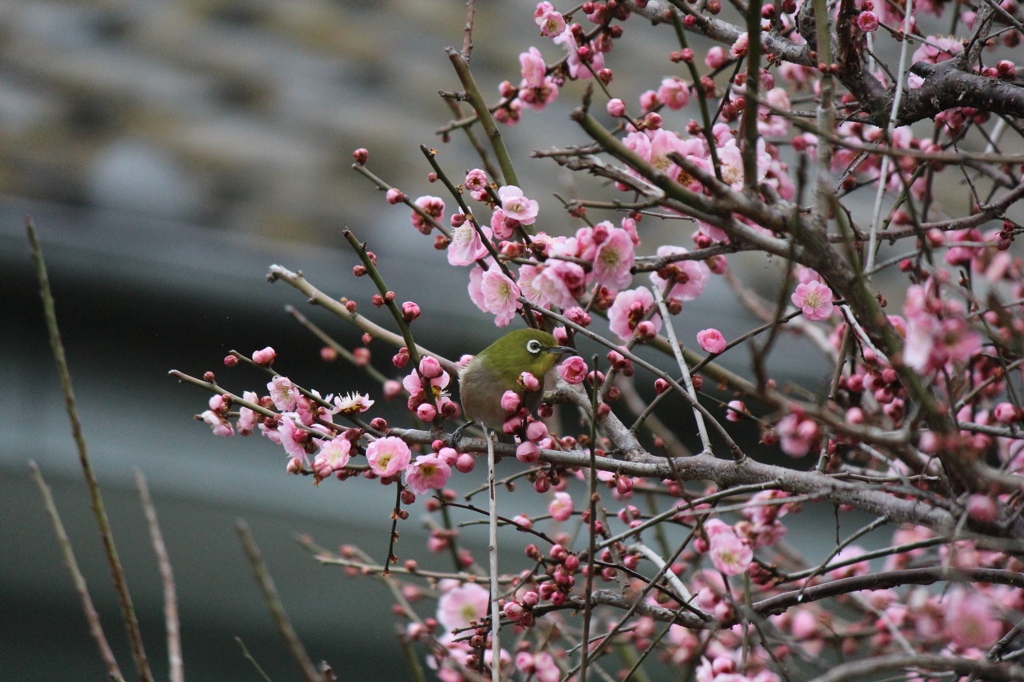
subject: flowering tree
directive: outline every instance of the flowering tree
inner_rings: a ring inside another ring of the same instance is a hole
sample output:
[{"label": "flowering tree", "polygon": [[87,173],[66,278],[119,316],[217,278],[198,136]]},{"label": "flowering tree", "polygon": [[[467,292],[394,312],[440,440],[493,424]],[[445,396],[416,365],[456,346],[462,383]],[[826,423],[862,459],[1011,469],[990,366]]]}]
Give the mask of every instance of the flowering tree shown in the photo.
[{"label": "flowering tree", "polygon": [[[358,547],[317,551],[318,560],[379,577],[391,587],[406,625],[403,644],[415,645],[441,680],[650,679],[666,666],[676,678],[705,682],[774,681],[888,675],[1022,679],[1020,619],[1024,609],[1021,366],[1024,334],[1022,263],[1009,250],[1022,227],[1013,214],[1024,193],[1020,156],[1005,152],[1024,139],[1024,86],[1007,56],[1022,38],[1024,16],[1015,0],[946,3],[939,0],[730,0],[603,0],[559,8],[541,1],[533,15],[545,45],[520,54],[521,82],[503,81],[493,102],[483,97],[470,72],[472,1],[463,49],[448,52],[463,89],[449,97],[457,117],[440,132],[465,134],[481,156],[480,168],[455,176],[435,149],[422,148],[441,195],[412,199],[369,170],[370,152],[356,150],[354,168],[411,213],[411,222],[468,279],[467,299],[501,326],[548,329],[561,345],[602,350],[565,358],[536,412],[545,377],[523,372],[502,398],[504,442],[452,433],[461,423],[455,380],[470,358],[453,361],[415,343],[420,307],[385,283],[386,266],[352,233],[345,234],[361,261],[352,274],[373,280],[372,304],[392,312],[393,328],[376,325],[357,311],[364,288],[326,294],[297,273],[275,264],[269,274],[363,331],[363,342],[396,346],[391,378],[370,367],[367,347],[349,351],[326,339],[325,359],[343,356],[380,380],[380,394],[323,394],[274,371],[275,350],[229,355],[224,364],[253,363],[271,375],[266,390],[231,392],[210,373],[201,379],[174,374],[214,392],[203,418],[218,436],[259,432],[285,448],[288,472],[324,485],[391,485],[396,493],[391,539],[416,504],[439,517],[426,549],[451,558],[450,569],[430,571],[392,549],[380,564]],[[576,97],[580,142],[533,156],[608,181],[602,195],[563,203],[580,228],[573,235],[549,235],[528,175],[507,153],[499,128],[541,111],[560,95]],[[730,341],[708,321],[695,340],[677,337],[674,322],[714,277],[724,277],[763,324]],[[637,103],[617,97],[614,46],[629,35],[668,30],[678,41]],[[787,524],[811,500],[875,517],[855,533],[829,541],[824,558],[805,559],[786,544]],[[767,358],[790,335],[802,335],[831,366],[827,395],[800,398],[769,372]],[[492,460],[515,456],[521,464],[505,485],[524,478],[549,506],[543,517],[499,505]],[[749,290],[729,271],[729,256],[746,250],[768,254],[782,281],[773,299]],[[446,486],[491,451],[490,511],[461,501]],[[492,523],[490,571],[460,544],[456,518]],[[380,399],[407,401],[408,424],[389,423],[372,412]],[[959,187],[972,204],[967,215],[948,215],[937,188]],[[644,222],[671,221],[678,244],[650,244]],[[761,442],[741,447],[733,422],[757,423]],[[497,567],[492,549],[497,543],[520,550],[521,562]],[[859,537],[883,528],[892,542],[870,552],[857,544]],[[731,373],[717,358],[749,352],[749,373]],[[763,463],[777,446],[802,465],[794,469]],[[678,434],[696,424],[701,450],[688,452]],[[940,17],[955,37],[928,34]],[[878,281],[887,270],[899,284],[887,292]]]}]

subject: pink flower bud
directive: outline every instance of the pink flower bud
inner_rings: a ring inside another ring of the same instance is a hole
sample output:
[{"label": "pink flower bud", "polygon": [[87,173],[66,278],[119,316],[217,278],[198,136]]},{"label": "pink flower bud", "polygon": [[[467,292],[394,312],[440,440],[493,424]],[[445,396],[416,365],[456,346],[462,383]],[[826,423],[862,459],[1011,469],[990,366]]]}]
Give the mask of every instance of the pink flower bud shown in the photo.
[{"label": "pink flower bud", "polygon": [[431,422],[437,417],[437,411],[434,405],[427,403],[423,403],[418,406],[416,412],[419,419],[424,422]]},{"label": "pink flower bud", "polygon": [[705,58],[705,63],[710,69],[715,70],[722,68],[728,61],[728,57],[723,47],[719,46],[715,46],[710,48]]},{"label": "pink flower bud", "polygon": [[[578,306],[574,306],[564,311],[565,317],[579,326],[586,327],[590,325],[592,321],[591,317],[588,313]],[[595,235],[595,243],[596,241],[596,233]]]},{"label": "pink flower bud", "polygon": [[657,329],[651,320],[646,320],[639,323],[636,328],[636,337],[642,341],[650,341],[657,337]]},{"label": "pink flower bud", "polygon": [[616,118],[621,117],[625,114],[626,108],[622,99],[615,98],[608,101],[606,108],[609,115]]},{"label": "pink flower bud", "polygon": [[389,204],[393,205],[404,202],[406,198],[405,194],[396,188],[387,189],[386,199]]},{"label": "pink flower bud", "polygon": [[429,380],[440,376],[443,371],[437,359],[431,356],[424,356],[421,360],[419,366],[420,375]]},{"label": "pink flower bud", "polygon": [[713,328],[709,328],[698,332],[697,337],[698,342],[702,349],[709,353],[717,354],[723,352],[727,346],[727,342],[719,331]]},{"label": "pink flower bud", "polygon": [[415,302],[407,301],[402,304],[402,317],[405,322],[410,322],[418,318],[421,313],[420,307]]},{"label": "pink flower bud", "polygon": [[569,384],[578,384],[582,382],[586,376],[588,367],[586,361],[582,358],[578,356],[573,356],[566,359],[558,366],[557,370],[560,376]]},{"label": "pink flower bud", "polygon": [[879,25],[879,21],[877,15],[872,11],[863,11],[858,15],[856,20],[858,28],[865,32],[872,32],[878,29]]},{"label": "pink flower bud", "polygon": [[543,422],[537,421],[532,421],[527,425],[526,433],[528,440],[535,442],[547,437],[549,434],[547,426]]},{"label": "pink flower bud", "polygon": [[525,610],[522,605],[514,601],[505,604],[503,611],[505,616],[514,621],[518,621],[525,614]]},{"label": "pink flower bud", "polygon": [[383,388],[384,396],[386,400],[391,400],[400,395],[403,389],[401,383],[395,380],[389,380],[384,383]]},{"label": "pink flower bud", "polygon": [[986,495],[980,494],[973,494],[968,499],[966,507],[968,514],[972,520],[983,523],[991,523],[997,520],[998,516],[998,506],[995,500]]},{"label": "pink flower bud", "polygon": [[369,157],[369,153],[367,149],[363,148],[358,148],[353,153],[353,157],[357,164],[363,165],[367,162]]},{"label": "pink flower bud", "polygon": [[998,422],[1008,425],[1018,420],[1020,415],[1016,408],[1012,404],[1005,402],[1000,402],[993,411],[993,415]]},{"label": "pink flower bud", "polygon": [[541,459],[541,451],[535,442],[527,440],[520,443],[515,450],[515,458],[524,464],[531,464]]},{"label": "pink flower bud", "polygon": [[502,395],[501,402],[501,406],[506,412],[511,413],[518,411],[521,405],[521,396],[516,391],[508,390]]},{"label": "pink flower bud", "polygon": [[729,403],[729,411],[725,413],[725,418],[732,422],[742,421],[744,416],[747,412],[747,405],[741,400],[731,400]]},{"label": "pink flower bud", "polygon": [[534,392],[540,390],[541,386],[540,382],[534,375],[529,372],[523,372],[518,378],[517,383],[524,387],[527,391]]},{"label": "pink flower bud", "polygon": [[641,110],[644,112],[649,112],[661,104],[656,91],[648,90],[641,94],[639,99]]},{"label": "pink flower bud", "polygon": [[272,365],[276,357],[276,352],[273,348],[269,346],[261,350],[255,351],[252,356],[253,361],[257,364],[263,366],[268,366]]},{"label": "pink flower bud", "polygon": [[516,415],[506,420],[503,424],[502,428],[504,433],[511,435],[518,431],[522,425],[522,419]]},{"label": "pink flower bud", "polygon": [[462,473],[470,473],[475,467],[475,458],[471,455],[467,453],[460,453],[455,462],[455,468]]}]

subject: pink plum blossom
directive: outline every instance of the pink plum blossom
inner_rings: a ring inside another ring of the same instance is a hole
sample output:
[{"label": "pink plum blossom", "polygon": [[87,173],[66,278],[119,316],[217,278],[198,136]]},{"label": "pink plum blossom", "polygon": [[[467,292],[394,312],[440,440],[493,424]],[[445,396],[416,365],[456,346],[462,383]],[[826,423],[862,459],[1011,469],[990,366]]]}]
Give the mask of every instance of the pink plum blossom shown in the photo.
[{"label": "pink plum blossom", "polygon": [[267,385],[270,396],[276,408],[281,411],[294,411],[297,406],[297,399],[300,394],[298,390],[292,382],[286,377],[278,375],[273,378]]},{"label": "pink plum blossom", "polygon": [[490,312],[486,306],[482,290],[483,276],[487,269],[480,267],[475,267],[470,270],[468,293],[473,303],[483,312]]},{"label": "pink plum blossom", "polygon": [[375,401],[370,399],[368,395],[364,395],[357,392],[351,392],[343,396],[336,396],[332,402],[334,406],[331,410],[331,414],[352,414],[364,412],[370,409]]},{"label": "pink plum blossom", "polygon": [[689,84],[678,77],[664,78],[657,92],[659,100],[665,104],[670,110],[678,110],[688,105],[689,100]]},{"label": "pink plum blossom", "polygon": [[640,110],[646,113],[651,112],[661,104],[657,91],[652,90],[648,90],[641,94],[639,100]]},{"label": "pink plum blossom", "polygon": [[517,311],[522,308],[522,303],[518,300],[521,295],[520,287],[498,268],[492,268],[484,272],[481,284],[481,294],[485,310],[496,315],[495,324],[500,327],[507,326],[515,316]]},{"label": "pink plum blossom", "polygon": [[[538,286],[537,280],[541,272],[542,266],[524,265],[519,269],[517,282],[524,297],[532,303],[544,307],[551,304],[547,301],[545,293]],[[478,305],[483,309],[482,305]]]},{"label": "pink plum blossom", "polygon": [[877,15],[871,11],[862,11],[857,17],[856,23],[862,32],[874,32],[879,26],[879,21]]},{"label": "pink plum blossom", "polygon": [[607,238],[598,246],[594,255],[591,273],[595,282],[615,290],[628,286],[632,280],[631,270],[635,261],[634,245],[630,236],[624,229],[612,227],[609,223]]},{"label": "pink plum blossom", "polygon": [[698,332],[697,339],[699,344],[702,349],[709,353],[721,353],[726,349],[727,343],[723,336],[717,329],[711,328]]},{"label": "pink plum blossom", "polygon": [[[237,426],[239,434],[245,436],[251,434],[255,428],[258,420],[257,413],[253,410],[242,405],[239,409],[239,417],[237,422]],[[256,393],[251,391],[245,391],[243,394],[243,399],[251,403],[258,404],[259,399]]]},{"label": "pink plum blossom", "polygon": [[408,467],[411,457],[411,452],[408,446],[401,438],[391,436],[376,439],[366,447],[366,457],[372,471],[379,476],[384,477],[394,476],[403,471]]},{"label": "pink plum blossom", "polygon": [[501,240],[509,239],[514,233],[515,229],[519,226],[519,222],[512,218],[505,215],[505,212],[500,208],[496,208],[492,213],[490,223],[494,238]]},{"label": "pink plum blossom", "polygon": [[203,421],[209,425],[214,435],[224,437],[230,437],[234,435],[234,429],[224,416],[219,413],[212,410],[206,410],[200,416]]},{"label": "pink plum blossom", "polygon": [[[547,263],[540,267],[532,285],[540,293],[545,305],[554,305],[564,308],[576,306],[576,296],[582,294],[586,279],[586,273],[580,265],[572,262],[556,259],[549,259]],[[522,279],[522,273],[525,267],[520,270],[520,287],[523,288]]]},{"label": "pink plum blossom", "polygon": [[715,567],[725,575],[737,575],[746,572],[753,558],[753,549],[739,538],[730,526],[727,531],[709,534],[709,548],[708,553]]},{"label": "pink plum blossom", "polygon": [[[650,290],[644,287],[639,287],[635,289],[619,292],[612,306],[608,311],[608,315],[610,330],[625,341],[629,340],[648,312],[654,305],[654,298]],[[652,318],[655,333],[661,330],[662,322],[659,314]]]},{"label": "pink plum blossom", "polygon": [[[415,370],[403,378],[403,386],[409,393],[414,395],[423,391],[423,388],[419,373]],[[428,383],[435,394],[446,388],[450,380],[450,376],[446,371],[442,371],[438,376],[428,379]]]},{"label": "pink plum blossom", "polygon": [[999,620],[995,617],[990,601],[976,590],[969,592],[957,586],[950,591],[945,616],[945,633],[959,647],[987,649],[992,646],[1000,636],[1002,629]]},{"label": "pink plum blossom", "polygon": [[779,436],[779,442],[783,452],[792,457],[804,457],[817,442],[820,436],[820,427],[812,420],[803,418],[795,414],[788,414],[779,421],[776,429]]},{"label": "pink plum blossom", "polygon": [[[471,222],[465,222],[461,226],[451,229],[451,242],[448,247],[447,256],[449,264],[455,266],[463,266],[472,264],[476,261],[488,255],[488,251],[482,240],[478,231]],[[482,228],[486,237],[490,237],[488,228]]]},{"label": "pink plum blossom", "polygon": [[[445,202],[438,197],[430,196],[421,196],[414,201],[414,204],[420,208],[428,215],[438,222],[444,221]],[[418,212],[413,211],[410,218],[412,225],[422,233],[427,234],[431,231],[432,227],[431,223],[423,218]]]},{"label": "pink plum blossom", "polygon": [[481,169],[473,169],[468,172],[463,182],[463,188],[471,192],[477,192],[485,190],[488,185],[487,173]]},{"label": "pink plum blossom", "polygon": [[[721,167],[722,179],[735,190],[741,190],[745,182],[742,154],[737,141],[733,138],[728,140],[725,144],[720,146],[717,152]],[[756,179],[758,183],[764,180],[772,160],[770,154],[767,153],[764,139],[759,136],[756,146],[757,175]]]},{"label": "pink plum blossom", "polygon": [[731,47],[729,53],[731,57],[736,58],[740,57],[746,54],[749,44],[749,34],[745,32],[739,35]]},{"label": "pink plum blossom", "polygon": [[313,468],[319,478],[326,478],[332,473],[345,467],[349,461],[351,456],[352,441],[343,436],[338,436],[321,444],[320,449],[313,462]]},{"label": "pink plum blossom", "polygon": [[405,471],[405,482],[412,491],[418,495],[424,495],[429,493],[431,489],[439,489],[444,487],[451,474],[451,469],[448,463],[436,454],[420,455]]},{"label": "pink plum blossom", "polygon": [[489,604],[489,595],[487,589],[475,583],[468,583],[450,589],[442,595],[438,601],[436,620],[449,632],[469,627],[474,622],[479,622],[487,615]]},{"label": "pink plum blossom", "polygon": [[592,69],[594,74],[604,68],[605,61],[603,52],[592,49],[592,44],[588,43],[592,56],[589,62],[589,67],[583,63],[579,55],[580,46],[571,30],[565,30],[552,40],[557,44],[563,45],[568,51],[568,58],[567,62],[570,78],[586,80],[592,77]]},{"label": "pink plum blossom", "polygon": [[705,57],[705,63],[710,69],[715,70],[722,68],[728,62],[728,58],[723,47],[719,46],[715,46],[709,49]]},{"label": "pink plum blossom", "polygon": [[552,9],[538,16],[535,17],[535,21],[540,28],[541,35],[545,37],[553,38],[564,32],[566,28],[566,23],[562,14]]},{"label": "pink plum blossom", "polygon": [[535,111],[543,111],[547,105],[553,102],[558,98],[559,90],[556,81],[551,77],[547,77],[540,86],[534,87],[523,87],[518,94],[518,101],[528,106]]},{"label": "pink plum blossom", "polygon": [[911,62],[924,62],[936,64],[949,59],[963,50],[963,43],[958,39],[945,36],[927,36],[911,57]]},{"label": "pink plum blossom", "polygon": [[309,464],[308,454],[304,448],[309,439],[308,432],[300,428],[291,414],[281,416],[277,429],[278,441],[284,448],[288,456],[305,464]]},{"label": "pink plum blossom", "polygon": [[269,346],[263,349],[255,351],[252,356],[253,361],[257,364],[263,366],[270,366],[276,357],[276,352],[273,348]]},{"label": "pink plum blossom", "polygon": [[538,87],[543,84],[546,73],[546,66],[543,58],[539,50],[534,47],[530,47],[528,51],[520,54],[519,58],[521,66],[521,70],[524,81],[528,87]]},{"label": "pink plum blossom", "polygon": [[586,378],[588,367],[586,362],[581,356],[572,356],[564,360],[557,368],[558,373],[568,384],[579,384]]},{"label": "pink plum blossom", "polygon": [[800,308],[807,319],[813,321],[823,321],[829,319],[833,313],[832,292],[828,286],[818,281],[813,281],[799,284],[790,299],[796,307]]},{"label": "pink plum blossom", "polygon": [[568,521],[571,517],[574,510],[573,499],[568,493],[562,492],[556,492],[552,501],[549,505],[549,512],[552,518],[557,521],[562,522]]},{"label": "pink plum blossom", "polygon": [[498,193],[502,203],[502,209],[505,215],[525,225],[529,225],[534,223],[538,214],[539,206],[537,201],[526,198],[520,188],[513,185],[507,185],[499,188]]},{"label": "pink plum blossom", "polygon": [[[711,273],[709,267],[704,261],[694,260],[681,260],[672,264],[676,282],[666,297],[686,301],[694,300],[703,293],[710,279]],[[689,251],[683,247],[668,245],[662,245],[657,250],[656,255],[660,257],[685,254]],[[666,287],[668,281],[655,272],[650,274],[650,280],[652,285],[662,290]]]}]

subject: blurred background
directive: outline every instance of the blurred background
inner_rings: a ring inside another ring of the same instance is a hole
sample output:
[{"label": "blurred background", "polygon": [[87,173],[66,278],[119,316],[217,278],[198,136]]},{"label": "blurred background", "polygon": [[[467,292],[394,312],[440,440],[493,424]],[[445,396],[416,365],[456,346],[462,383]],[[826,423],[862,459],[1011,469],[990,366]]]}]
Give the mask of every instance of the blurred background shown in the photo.
[{"label": "blurred background", "polygon": [[[208,369],[236,392],[265,385],[265,376],[220,364],[227,351],[276,347],[280,372],[324,393],[375,388],[354,368],[321,362],[318,342],[284,313],[292,303],[351,348],[359,336],[316,309],[285,284],[266,284],[267,267],[274,262],[302,272],[331,296],[348,296],[372,317],[370,282],[350,278],[355,259],[340,233],[349,227],[380,256],[381,271],[402,300],[416,300],[425,313],[415,326],[419,341],[453,358],[476,351],[498,336],[491,319],[468,303],[465,276],[410,227],[407,209],[387,206],[382,194],[350,168],[354,148],[369,148],[371,170],[412,197],[444,192],[428,183],[419,144],[441,148],[440,162],[457,182],[477,163],[462,138],[444,146],[434,132],[452,116],[436,92],[460,89],[442,47],[461,46],[466,4],[457,0],[3,0],[0,11],[0,356],[7,358],[0,383],[0,679],[99,679],[103,671],[26,463],[34,458],[50,484],[124,673],[132,674],[118,611],[83,485],[46,336],[24,228],[25,215],[32,216],[42,239],[84,428],[157,675],[166,675],[159,580],[132,477],[137,467],[149,480],[176,573],[188,680],[255,679],[233,638],[241,637],[273,679],[296,679],[233,533],[234,519],[244,517],[254,531],[297,629],[315,660],[328,659],[343,680],[406,678],[385,591],[368,579],[356,582],[318,564],[292,540],[294,532],[310,533],[321,546],[357,543],[379,559],[385,557],[392,495],[365,481],[320,485],[285,474],[283,452],[264,438],[216,439],[192,416],[205,409],[208,394],[167,377],[172,368],[200,377]],[[531,150],[586,142],[566,116],[584,90],[570,83],[552,110],[504,130],[527,195],[540,199],[547,232],[566,234],[575,229],[552,194],[576,197],[578,180],[549,162],[529,160]],[[478,2],[472,66],[481,89],[493,100],[501,79],[519,80],[518,53],[533,43],[551,61],[560,55],[532,24],[532,1]],[[676,70],[666,59],[672,34],[634,21],[625,30],[645,33],[615,49],[618,95],[629,102]],[[751,325],[718,277],[703,298],[688,305],[676,328],[689,342],[709,318],[730,339]],[[777,355],[774,370],[814,388],[824,377],[798,342]],[[403,531],[400,555],[422,557],[425,534],[413,516]],[[770,281],[773,268],[766,260],[737,260],[746,279]],[[645,224],[645,229],[688,246],[690,228]],[[386,372],[392,350],[375,343],[375,363]],[[694,114],[683,111],[678,129]],[[469,546],[484,547],[471,532]]]}]

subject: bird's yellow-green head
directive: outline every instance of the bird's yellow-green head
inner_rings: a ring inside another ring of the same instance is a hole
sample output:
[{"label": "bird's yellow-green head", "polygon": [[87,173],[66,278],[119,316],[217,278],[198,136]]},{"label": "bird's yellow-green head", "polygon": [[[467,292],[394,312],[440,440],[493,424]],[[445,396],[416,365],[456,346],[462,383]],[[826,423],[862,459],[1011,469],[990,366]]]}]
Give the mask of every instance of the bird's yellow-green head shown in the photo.
[{"label": "bird's yellow-green head", "polygon": [[[523,372],[529,372],[541,382],[558,360],[560,355],[575,353],[574,349],[560,346],[552,335],[543,331],[528,328],[509,332],[479,353],[460,372],[460,387],[463,409],[469,417],[490,428],[499,428],[507,415],[501,406],[501,398],[505,391],[511,390],[523,394],[522,386],[516,383]],[[536,407],[531,404],[540,400],[538,391],[535,400],[527,400],[528,407]]]}]

